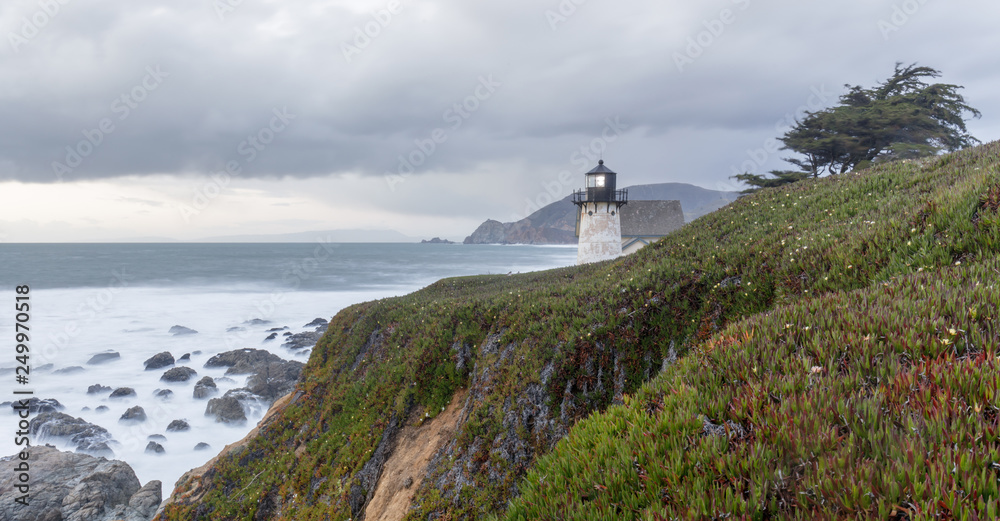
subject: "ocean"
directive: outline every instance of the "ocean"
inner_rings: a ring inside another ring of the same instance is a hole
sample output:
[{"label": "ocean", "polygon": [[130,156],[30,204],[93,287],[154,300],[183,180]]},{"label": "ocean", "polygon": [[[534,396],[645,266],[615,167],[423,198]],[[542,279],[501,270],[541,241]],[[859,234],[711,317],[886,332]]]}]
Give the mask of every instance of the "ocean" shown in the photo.
[{"label": "ocean", "polygon": [[[319,242],[313,243],[225,244],[0,244],[0,299],[10,302],[0,314],[0,351],[0,402],[16,401],[15,390],[31,390],[37,398],[59,400],[67,414],[106,428],[114,439],[114,457],[130,464],[143,484],[153,479],[162,481],[165,498],[183,473],[208,461],[225,446],[246,436],[265,412],[263,406],[247,411],[248,421],[242,426],[223,425],[204,415],[207,400],[193,399],[193,383],[205,375],[216,378],[220,393],[244,386],[246,377],[222,378],[226,369],[207,369],[202,366],[214,354],[245,347],[265,349],[285,359],[307,362],[308,353],[281,347],[282,340],[265,341],[269,329],[286,327],[293,333],[313,330],[304,326],[316,318],[331,319],[340,309],[355,303],[409,293],[447,276],[528,272],[573,265],[576,261],[576,247],[409,244],[344,244]],[[165,370],[145,371],[143,361],[166,350],[176,358],[191,353],[190,362],[177,362],[198,372],[189,382],[168,384],[158,379]],[[33,368],[26,385],[16,382],[15,322],[26,318],[29,331],[30,364]],[[0,432],[0,456],[16,454],[17,416],[5,405],[0,412],[4,432]],[[88,386],[133,387],[136,397],[110,401],[107,393],[87,395]],[[128,408],[141,405],[148,418],[139,424],[120,423],[119,418]],[[18,286],[28,286],[29,315],[18,317],[15,307]],[[164,455],[145,453],[150,436],[163,435]],[[93,355],[116,351],[121,358],[99,365],[87,364]],[[181,418],[192,426],[187,432],[165,432],[166,425]],[[175,337],[167,331],[177,324],[199,333]],[[66,451],[73,447],[58,440],[31,439],[32,444],[50,443]],[[174,391],[167,401],[153,395],[160,388]],[[211,450],[195,451],[197,443],[209,443]]]}]

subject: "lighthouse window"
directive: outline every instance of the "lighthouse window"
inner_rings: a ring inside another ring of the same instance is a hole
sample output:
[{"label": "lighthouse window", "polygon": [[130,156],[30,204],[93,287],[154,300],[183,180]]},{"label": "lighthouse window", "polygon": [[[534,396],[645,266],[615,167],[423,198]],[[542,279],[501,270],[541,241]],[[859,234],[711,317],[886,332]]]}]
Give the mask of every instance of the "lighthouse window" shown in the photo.
[{"label": "lighthouse window", "polygon": [[605,176],[597,176],[595,180],[596,182],[596,186],[599,187],[604,187],[605,185]]},{"label": "lighthouse window", "polygon": [[605,187],[605,175],[599,175],[597,176],[587,176],[588,186],[590,188],[596,187],[601,188]]}]

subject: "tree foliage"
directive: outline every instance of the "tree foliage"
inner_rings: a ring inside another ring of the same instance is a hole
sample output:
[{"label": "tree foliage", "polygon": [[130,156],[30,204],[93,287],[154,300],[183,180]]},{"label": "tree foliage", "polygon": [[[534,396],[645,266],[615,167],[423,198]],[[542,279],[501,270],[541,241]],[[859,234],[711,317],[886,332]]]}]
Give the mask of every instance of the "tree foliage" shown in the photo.
[{"label": "tree foliage", "polygon": [[966,113],[977,118],[982,114],[969,105],[958,91],[964,87],[952,84],[930,83],[924,80],[942,75],[938,70],[913,64],[906,66],[897,62],[893,76],[871,88],[847,85],[847,93],[841,96],[838,105],[820,111],[810,112],[782,137],[783,149],[793,151],[800,156],[785,159],[800,170],[773,172],[774,178],[747,173],[734,177],[756,188],[781,185],[806,177],[842,173],[874,163],[935,155],[941,152],[951,152],[979,143],[966,129]]}]

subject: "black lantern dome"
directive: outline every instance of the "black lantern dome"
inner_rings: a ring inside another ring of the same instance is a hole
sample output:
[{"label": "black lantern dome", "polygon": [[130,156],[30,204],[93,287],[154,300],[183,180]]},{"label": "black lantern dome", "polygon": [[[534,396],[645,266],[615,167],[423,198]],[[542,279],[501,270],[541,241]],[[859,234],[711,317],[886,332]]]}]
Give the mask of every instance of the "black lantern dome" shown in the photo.
[{"label": "black lantern dome", "polygon": [[574,204],[581,205],[590,202],[605,202],[615,204],[619,207],[627,203],[627,190],[616,190],[616,183],[617,173],[607,167],[602,158],[597,167],[586,173],[586,190],[574,191],[573,198]]}]

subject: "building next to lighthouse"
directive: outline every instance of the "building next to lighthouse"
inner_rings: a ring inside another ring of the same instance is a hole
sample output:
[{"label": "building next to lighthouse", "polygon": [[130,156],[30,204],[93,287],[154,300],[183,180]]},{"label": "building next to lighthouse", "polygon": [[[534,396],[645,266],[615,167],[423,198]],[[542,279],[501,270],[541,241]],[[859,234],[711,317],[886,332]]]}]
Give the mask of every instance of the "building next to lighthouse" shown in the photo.
[{"label": "building next to lighthouse", "polygon": [[573,192],[572,201],[578,207],[576,233],[579,239],[577,265],[612,259],[635,252],[684,225],[684,216],[680,201],[629,201],[627,190],[617,188],[617,173],[608,168],[602,159],[596,168],[586,174],[586,189]]},{"label": "building next to lighthouse", "polygon": [[586,189],[573,192],[572,201],[579,209],[579,221],[578,265],[612,259],[621,256],[622,250],[620,211],[628,202],[627,190],[617,190],[617,174],[609,168],[600,160],[598,166],[586,174]]}]

